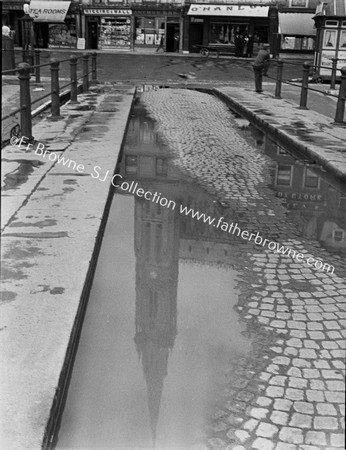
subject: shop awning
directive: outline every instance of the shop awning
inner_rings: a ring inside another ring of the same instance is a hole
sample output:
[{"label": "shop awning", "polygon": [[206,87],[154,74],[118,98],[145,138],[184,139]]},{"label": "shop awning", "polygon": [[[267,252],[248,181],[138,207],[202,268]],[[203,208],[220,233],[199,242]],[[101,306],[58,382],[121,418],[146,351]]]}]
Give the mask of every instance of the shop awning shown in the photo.
[{"label": "shop awning", "polygon": [[198,16],[232,16],[255,17],[268,17],[269,6],[262,6],[252,5],[254,6],[236,4],[238,5],[224,5],[226,4],[218,5],[196,4],[191,4],[187,15]]},{"label": "shop awning", "polygon": [[296,13],[279,13],[279,33],[283,35],[293,36],[297,35],[304,36],[311,36],[316,34],[316,30],[314,27],[314,19],[313,21],[314,14]]},{"label": "shop awning", "polygon": [[34,20],[34,22],[47,22],[51,23],[64,22],[65,18],[71,2],[69,1],[31,1],[29,14]]}]

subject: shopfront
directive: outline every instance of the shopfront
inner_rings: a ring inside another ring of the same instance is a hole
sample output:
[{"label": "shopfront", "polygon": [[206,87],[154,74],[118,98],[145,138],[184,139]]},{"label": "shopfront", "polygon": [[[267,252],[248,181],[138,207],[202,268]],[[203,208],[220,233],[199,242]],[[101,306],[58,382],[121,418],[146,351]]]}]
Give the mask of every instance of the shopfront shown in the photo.
[{"label": "shopfront", "polygon": [[304,13],[279,13],[279,32],[281,39],[281,51],[288,53],[313,53],[315,46],[316,31],[313,19],[314,14]]},{"label": "shopfront", "polygon": [[83,14],[85,18],[86,40],[86,48],[104,50],[120,49],[129,50],[132,46],[133,24],[131,9],[118,9],[109,7],[95,8],[83,8]]},{"label": "shopfront", "polygon": [[23,18],[24,14],[23,8],[24,0],[7,1],[3,2],[2,7],[2,25],[6,25],[10,27],[14,41],[14,44],[17,45],[22,46],[22,32],[21,19]]},{"label": "shopfront", "polygon": [[178,52],[180,47],[181,35],[181,27],[182,21],[180,8],[167,5],[165,7],[158,5],[155,7],[149,8],[137,7],[134,4],[132,8],[134,17],[134,50],[140,51],[142,49],[155,51],[159,46],[163,51],[170,52]]},{"label": "shopfront", "polygon": [[[184,49],[194,53],[199,46],[218,45],[222,50],[222,46],[228,49],[228,53],[236,53],[237,41],[250,38],[253,39],[255,47],[264,42],[270,42],[270,35],[277,29],[277,9],[274,7],[274,17],[271,11],[272,0],[268,2],[264,1],[257,3],[244,1],[240,3],[238,2],[234,4],[222,4],[218,5],[194,4],[190,5],[187,13],[188,29],[188,37],[184,42]],[[273,26],[273,19],[276,21]]]},{"label": "shopfront", "polygon": [[71,1],[36,1],[32,0],[30,4],[30,9],[29,14],[34,20],[35,48],[76,48],[77,43],[76,20],[75,14],[71,8],[70,10]]}]

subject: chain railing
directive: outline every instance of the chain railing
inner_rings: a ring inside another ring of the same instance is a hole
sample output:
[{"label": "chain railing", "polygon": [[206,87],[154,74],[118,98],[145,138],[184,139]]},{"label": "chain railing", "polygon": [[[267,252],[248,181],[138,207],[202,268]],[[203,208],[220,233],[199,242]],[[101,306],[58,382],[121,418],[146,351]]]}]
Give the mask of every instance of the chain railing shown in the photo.
[{"label": "chain railing", "polygon": [[282,85],[285,84],[294,86],[300,89],[300,94],[299,109],[307,109],[308,91],[321,93],[321,90],[309,86],[310,77],[317,82],[319,77],[315,75],[318,69],[326,69],[331,71],[330,91],[336,90],[335,89],[338,73],[340,71],[340,83],[338,96],[332,93],[323,93],[327,96],[336,98],[337,102],[334,120],[334,124],[345,124],[344,119],[345,113],[346,91],[346,67],[337,68],[337,58],[332,58],[332,66],[315,66],[306,61],[302,65],[302,77],[301,82],[296,81],[284,80],[284,65],[296,65],[301,64],[296,62],[290,62],[279,59],[274,59],[271,62],[276,64],[276,77],[266,76],[276,82],[275,83],[275,98],[282,98]]},{"label": "chain railing", "polygon": [[[81,87],[83,92],[89,91],[90,84],[97,84],[97,52],[85,53],[79,57],[72,55],[69,59],[59,60],[53,57],[49,63],[40,64],[40,50],[35,50],[35,65],[31,65],[25,62],[21,63],[14,69],[3,71],[1,75],[18,74],[20,89],[20,107],[2,118],[2,122],[20,112],[20,135],[28,137],[28,141],[33,141],[32,130],[32,105],[48,97],[51,97],[51,119],[56,120],[60,119],[60,96],[61,90],[70,87],[69,93],[71,104],[78,103],[78,82],[82,79]],[[50,66],[50,74],[51,88],[50,92],[31,102],[30,82],[32,72],[35,74],[36,83],[41,81],[41,68]],[[60,64],[70,62],[70,82],[60,87],[59,75]],[[82,61],[82,76],[78,77],[77,68],[79,59]],[[91,58],[91,69],[90,67],[89,58]],[[91,80],[88,78],[91,73]]]}]

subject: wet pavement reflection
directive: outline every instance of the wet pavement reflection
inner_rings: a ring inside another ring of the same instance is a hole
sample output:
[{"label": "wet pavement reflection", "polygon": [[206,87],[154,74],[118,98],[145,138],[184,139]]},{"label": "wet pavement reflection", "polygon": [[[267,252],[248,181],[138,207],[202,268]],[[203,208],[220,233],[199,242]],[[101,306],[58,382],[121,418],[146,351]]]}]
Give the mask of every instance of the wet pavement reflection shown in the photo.
[{"label": "wet pavement reflection", "polygon": [[346,188],[338,179],[331,177],[324,168],[308,160],[304,161],[296,155],[294,151],[281,146],[248,122],[235,115],[241,133],[251,144],[259,149],[272,160],[269,169],[271,177],[270,186],[278,198],[282,199],[287,211],[287,216],[290,221],[296,224],[301,236],[309,240],[316,240],[331,253],[346,255],[346,242],[344,238],[346,234]]},{"label": "wet pavement reflection", "polygon": [[[204,449],[207,419],[214,412],[217,394],[228,384],[226,376],[230,361],[246,355],[250,348],[250,341],[233,308],[238,301],[237,274],[230,266],[232,251],[231,238],[221,240],[211,227],[181,215],[178,211],[118,190],[114,198],[89,303],[59,436],[58,448],[74,448],[105,447],[114,449],[149,448]],[[184,199],[185,204],[196,202],[215,213],[220,206],[213,198],[174,165],[174,158],[155,132],[155,125],[139,104],[128,130],[120,172],[125,182],[135,181],[146,191],[159,192],[161,197],[178,202]]]},{"label": "wet pavement reflection", "polygon": [[[189,176],[178,163],[177,157],[160,137],[155,124],[138,98],[130,122],[117,180],[151,193],[157,193],[156,201],[132,194],[123,189],[116,189],[92,289],[60,430],[57,448],[162,449],[193,449],[222,448],[220,436],[233,427],[227,435],[231,442],[235,442],[233,431],[243,421],[245,410],[259,392],[264,389],[256,375],[266,366],[271,345],[284,337],[284,331],[261,327],[251,316],[243,314],[244,304],[250,296],[254,302],[263,294],[255,276],[265,263],[250,262],[253,251],[244,239],[203,222],[183,215],[175,205],[183,204],[216,218],[221,217],[246,223],[248,212],[234,209],[230,202],[224,203]],[[345,249],[345,198],[338,186],[334,186],[313,168],[298,160],[253,127],[236,118],[240,133],[268,157],[267,184],[286,208],[276,218],[277,228],[284,232],[286,220],[296,223],[299,236],[321,242],[329,252],[343,253]],[[287,315],[288,308],[278,294],[277,300],[282,316]],[[271,230],[271,217],[263,218],[262,229]],[[303,288],[306,281],[296,280],[294,285]],[[297,288],[287,282],[286,291]],[[274,312],[268,312],[268,323]],[[276,237],[276,227],[270,237]],[[157,199],[167,199],[167,204]]]}]

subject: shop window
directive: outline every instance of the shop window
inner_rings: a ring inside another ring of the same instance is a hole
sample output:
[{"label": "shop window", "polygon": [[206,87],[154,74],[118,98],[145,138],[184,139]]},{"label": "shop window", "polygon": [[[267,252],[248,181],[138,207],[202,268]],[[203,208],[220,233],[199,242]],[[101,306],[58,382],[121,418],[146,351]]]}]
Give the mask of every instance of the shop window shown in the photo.
[{"label": "shop window", "polygon": [[338,27],[338,21],[334,21],[328,20],[325,22],[325,26],[328,27]]},{"label": "shop window", "polygon": [[131,20],[127,17],[102,17],[101,21],[99,43],[99,49],[108,48],[117,48],[130,47],[131,26],[130,24]]},{"label": "shop window", "polygon": [[344,240],[345,240],[345,232],[342,230],[334,230],[333,233],[333,240],[336,242],[340,242]]},{"label": "shop window", "polygon": [[233,24],[227,21],[218,21],[216,20],[211,22],[209,30],[209,43],[222,44],[235,44],[235,36],[238,35],[245,36],[248,32],[248,24]]},{"label": "shop window", "polygon": [[308,0],[290,0],[290,7],[295,8],[306,8],[308,5]]},{"label": "shop window", "polygon": [[345,50],[346,46],[346,31],[341,31],[340,40],[339,48],[340,46],[340,48],[344,48]]},{"label": "shop window", "polygon": [[281,186],[291,186],[293,167],[290,165],[285,165],[279,164],[277,168],[276,179],[276,185]]},{"label": "shop window", "polygon": [[277,145],[277,154],[280,155],[286,156],[290,156],[289,152],[288,154],[287,152],[284,148],[279,145]]},{"label": "shop window", "polygon": [[156,158],[156,175],[165,176],[167,176],[168,172],[168,168],[167,159],[163,158]]},{"label": "shop window", "polygon": [[162,17],[136,17],[135,20],[135,45],[148,45],[159,46],[161,39],[165,33],[165,19]]},{"label": "shop window", "polygon": [[126,174],[136,174],[137,172],[137,156],[128,155],[125,159],[125,170]]},{"label": "shop window", "polygon": [[341,196],[339,200],[339,208],[344,211],[346,211],[346,196]]},{"label": "shop window", "polygon": [[310,50],[314,50],[315,44],[315,38],[306,36],[302,37],[302,36],[298,37],[288,36],[283,36],[282,38],[281,49],[284,50],[304,50],[302,51]]},{"label": "shop window", "polygon": [[77,43],[76,25],[74,20],[67,21],[66,19],[66,23],[58,24],[49,24],[49,45],[48,43],[49,48],[75,48]]},{"label": "shop window", "polygon": [[306,168],[305,167],[304,180],[304,187],[309,188],[319,188],[319,177],[313,172],[310,169]]},{"label": "shop window", "polygon": [[326,48],[331,49],[336,48],[337,32],[337,30],[330,30],[326,29],[325,31],[324,29],[323,44],[323,48]]}]

